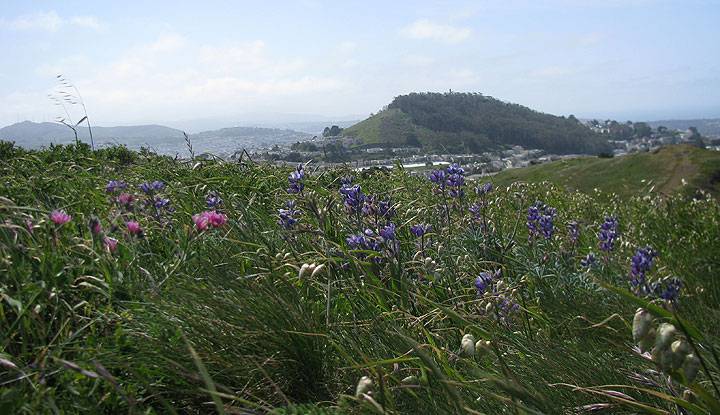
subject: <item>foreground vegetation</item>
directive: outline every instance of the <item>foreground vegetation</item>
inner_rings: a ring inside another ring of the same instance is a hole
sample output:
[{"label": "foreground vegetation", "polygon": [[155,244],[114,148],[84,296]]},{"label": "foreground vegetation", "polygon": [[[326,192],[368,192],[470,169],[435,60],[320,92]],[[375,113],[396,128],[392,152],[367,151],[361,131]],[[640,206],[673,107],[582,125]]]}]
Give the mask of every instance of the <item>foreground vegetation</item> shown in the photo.
[{"label": "foreground vegetation", "polygon": [[718,359],[713,342],[720,334],[720,288],[715,279],[720,269],[720,206],[710,195],[630,198],[569,193],[550,184],[496,186],[465,183],[459,166],[432,173],[430,181],[399,170],[373,172],[350,179],[347,171],[314,171],[310,165],[293,170],[260,165],[172,159],[114,148],[91,152],[85,147],[58,147],[30,153],[5,144],[0,147],[2,185],[0,241],[0,413],[88,412],[197,413],[569,413],[604,410],[614,413],[718,413]]},{"label": "foreground vegetation", "polygon": [[720,193],[720,152],[702,149],[691,145],[673,145],[662,147],[654,151],[632,154],[627,156],[612,158],[590,157],[564,160],[518,169],[504,170],[492,178],[495,183],[502,186],[506,186],[518,181],[537,184],[547,181],[564,188],[592,194],[596,188],[606,193],[615,193],[625,198],[650,194],[670,195],[678,192],[691,197],[700,189],[708,192],[717,197]]}]

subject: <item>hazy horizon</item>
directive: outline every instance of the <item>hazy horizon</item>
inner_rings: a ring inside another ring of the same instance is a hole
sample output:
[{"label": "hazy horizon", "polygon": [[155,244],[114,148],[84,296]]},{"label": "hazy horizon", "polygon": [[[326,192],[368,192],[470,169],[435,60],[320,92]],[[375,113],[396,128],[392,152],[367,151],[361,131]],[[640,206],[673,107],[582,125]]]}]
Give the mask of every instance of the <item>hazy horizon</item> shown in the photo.
[{"label": "hazy horizon", "polygon": [[149,3],[17,2],[6,4],[0,12],[0,53],[5,59],[0,71],[0,126],[24,120],[51,121],[61,114],[48,98],[56,83],[55,75],[61,73],[78,86],[93,121],[98,125],[173,124],[198,120],[233,120],[250,124],[363,118],[390,102],[394,96],[412,92],[437,91],[475,91],[544,112],[588,118],[648,120],[720,117],[720,28],[714,23],[720,15],[720,3],[703,1],[592,1],[580,3],[558,0],[539,5],[534,2],[400,2],[390,5],[379,2],[337,3],[307,0],[269,4],[206,2],[201,6],[178,5],[165,1]]}]

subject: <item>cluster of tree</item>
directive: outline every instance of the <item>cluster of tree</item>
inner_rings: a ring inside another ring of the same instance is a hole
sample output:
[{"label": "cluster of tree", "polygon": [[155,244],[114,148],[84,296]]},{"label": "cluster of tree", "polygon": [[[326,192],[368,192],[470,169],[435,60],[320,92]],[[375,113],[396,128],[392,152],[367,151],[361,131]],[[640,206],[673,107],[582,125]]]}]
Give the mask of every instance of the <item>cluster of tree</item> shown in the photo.
[{"label": "cluster of tree", "polygon": [[659,135],[667,135],[671,133],[666,127],[659,126],[655,132],[651,126],[644,122],[636,122],[628,121],[624,123],[620,123],[614,120],[606,120],[602,122],[594,119],[588,123],[594,131],[598,131],[614,140],[629,140],[637,138],[652,138]]},{"label": "cluster of tree", "polygon": [[317,145],[312,142],[304,141],[306,142],[297,142],[291,145],[291,149],[295,151],[314,152],[320,151]]},{"label": "cluster of tree", "polygon": [[474,152],[493,144],[520,145],[527,148],[536,148],[559,154],[578,153],[597,154],[611,149],[606,139],[578,121],[575,117],[560,117],[535,111],[521,105],[509,103],[478,93],[414,93],[396,97],[387,108],[398,109],[409,116],[414,124],[429,129],[436,134],[438,142],[429,144],[435,146],[461,147]]},{"label": "cluster of tree", "polygon": [[[588,123],[593,130],[600,133],[612,140],[624,141],[628,141],[636,139],[658,139],[668,137],[679,138],[680,132],[674,129],[669,129],[665,126],[659,125],[654,129],[647,122],[636,122],[628,121],[621,123],[614,120],[606,120],[601,122],[594,119]],[[702,136],[696,127],[690,126],[688,130],[690,134],[684,138],[684,142],[689,142],[700,147],[704,147],[704,141]]]},{"label": "cluster of tree", "polygon": [[344,129],[337,126],[338,125],[334,125],[330,127],[325,127],[323,131],[322,136],[326,138],[331,137],[337,137],[341,135]]}]

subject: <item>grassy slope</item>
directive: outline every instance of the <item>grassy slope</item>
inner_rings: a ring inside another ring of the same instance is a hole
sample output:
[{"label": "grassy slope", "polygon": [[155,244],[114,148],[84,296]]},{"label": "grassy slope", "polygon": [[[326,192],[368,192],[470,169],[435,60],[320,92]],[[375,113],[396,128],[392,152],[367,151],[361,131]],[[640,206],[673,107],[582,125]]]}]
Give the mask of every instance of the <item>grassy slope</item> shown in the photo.
[{"label": "grassy slope", "polygon": [[[260,413],[292,403],[341,408],[337,413],[376,413],[371,404],[350,399],[360,376],[370,376],[375,384],[373,399],[389,413],[576,413],[576,407],[612,399],[554,384],[647,386],[633,375],[640,372],[664,386],[664,380],[646,371],[655,365],[632,353],[629,322],[637,305],[597,287],[595,279],[626,288],[629,259],[637,246],[651,245],[661,253],[648,277],[680,276],[685,283],[678,312],[712,339],[720,338],[720,287],[712,281],[720,270],[720,207],[712,198],[691,203],[672,197],[663,204],[654,199],[604,200],[547,186],[516,185],[487,194],[487,232],[481,231],[468,212],[469,204],[480,202],[469,190],[461,208],[451,209],[451,223],[446,223],[442,200],[427,180],[396,171],[361,174],[355,179],[366,193],[390,198],[396,205],[398,257],[384,250],[378,263],[347,246],[346,237],[377,225],[373,218],[346,214],[337,188],[346,171],[307,172],[304,194],[287,195],[289,169],[211,161],[187,162],[110,150],[94,153],[67,148],[17,154],[0,147],[0,216],[0,359],[0,413],[102,412],[111,413],[208,413],[214,408],[208,390],[218,389],[229,413]],[[621,236],[615,250],[588,272],[578,261],[597,246],[596,232],[606,213],[619,216]],[[558,209],[553,238],[529,241],[524,222],[529,205],[539,198]],[[200,233],[192,229],[191,215],[206,209],[205,194],[219,191],[228,222],[224,227]],[[136,186],[151,179],[168,183],[161,195],[170,199],[174,211],[154,212]],[[104,190],[109,179],[125,179],[138,200],[130,211]],[[492,341],[493,350],[472,358],[456,355],[464,333]],[[279,228],[277,210],[289,199],[297,201],[301,222],[293,231]],[[87,225],[91,215],[98,215],[107,234],[120,240],[116,253],[107,252],[98,236],[92,237]],[[503,282],[479,299],[473,283],[480,272],[500,269]],[[433,233],[425,237],[422,253],[408,226],[421,222],[433,224]],[[672,411],[673,406],[631,388],[615,387],[643,402]],[[62,207],[74,218],[60,227],[46,220],[49,210]],[[520,310],[500,320],[495,312],[504,299],[521,304]],[[124,221],[137,219],[145,230],[142,238],[126,235]],[[580,241],[572,245],[565,230],[569,221],[579,221]],[[322,272],[298,274],[302,263],[324,264]],[[410,374],[421,379],[417,386],[402,385],[399,381]],[[539,412],[525,412],[515,405],[527,405]],[[668,392],[662,385],[650,389]]]},{"label": "grassy slope", "polygon": [[631,196],[650,191],[669,194],[683,189],[682,178],[688,183],[688,190],[699,188],[707,190],[716,195],[720,190],[720,183],[717,179],[720,172],[720,153],[686,145],[667,146],[653,152],[639,153],[610,159],[592,157],[564,160],[518,169],[505,170],[492,178],[493,182],[499,185],[507,185],[516,181],[535,183],[546,181],[571,189],[590,193],[596,188],[606,192],[613,192],[625,197]]},{"label": "grassy slope", "polygon": [[348,136],[361,137],[365,146],[369,146],[379,144],[404,144],[407,136],[411,134],[416,134],[418,128],[413,125],[408,115],[397,109],[389,109],[378,113],[344,130],[343,134]]}]

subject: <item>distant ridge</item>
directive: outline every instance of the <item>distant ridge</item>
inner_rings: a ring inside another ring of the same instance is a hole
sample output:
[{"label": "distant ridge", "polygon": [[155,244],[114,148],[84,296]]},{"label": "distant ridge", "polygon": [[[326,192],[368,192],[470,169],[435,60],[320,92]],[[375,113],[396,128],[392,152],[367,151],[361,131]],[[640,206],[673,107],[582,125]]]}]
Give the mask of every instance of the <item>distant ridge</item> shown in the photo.
[{"label": "distant ridge", "polygon": [[606,139],[592,131],[572,116],[560,117],[535,111],[521,105],[509,103],[477,93],[450,93],[413,93],[396,97],[384,110],[346,129],[342,134],[360,139],[361,145],[418,146],[442,152],[479,152],[505,145],[520,145],[527,148],[536,148],[559,154],[581,153],[594,154],[610,151],[610,146]]},{"label": "distant ridge", "polygon": [[[312,135],[292,130],[254,127],[231,127],[217,130],[206,131],[189,135],[195,152],[230,153],[243,148],[247,149],[279,143],[287,143],[311,138]],[[96,145],[101,146],[120,144],[136,150],[143,146],[163,154],[174,154],[184,152],[186,148],[184,133],[180,130],[160,125],[135,125],[137,126],[92,127],[93,135]],[[74,142],[75,136],[69,128],[60,124],[47,122],[39,123],[24,121],[0,129],[0,140],[13,141],[26,148],[38,148],[56,144],[68,144]],[[89,142],[89,134],[87,128],[80,127],[78,131],[78,138],[84,142]]]},{"label": "distant ridge", "polygon": [[704,119],[685,119],[681,120],[677,119],[671,120],[661,120],[648,122],[647,124],[654,128],[661,126],[671,129],[682,130],[686,130],[690,127],[696,127],[699,133],[706,136],[716,136],[720,137],[720,118],[708,118]]}]

